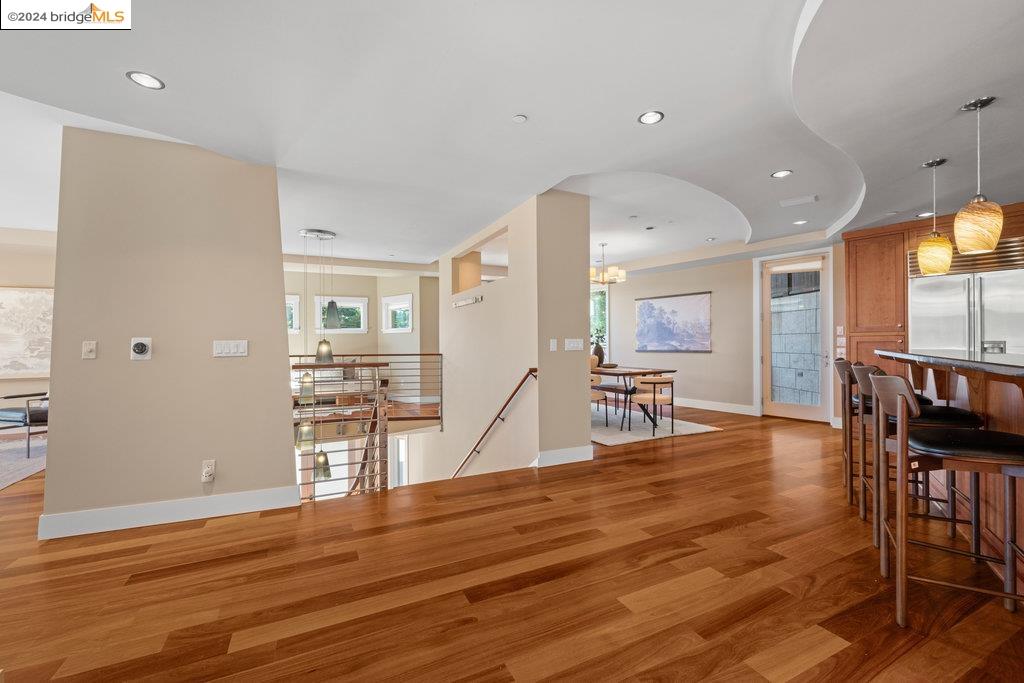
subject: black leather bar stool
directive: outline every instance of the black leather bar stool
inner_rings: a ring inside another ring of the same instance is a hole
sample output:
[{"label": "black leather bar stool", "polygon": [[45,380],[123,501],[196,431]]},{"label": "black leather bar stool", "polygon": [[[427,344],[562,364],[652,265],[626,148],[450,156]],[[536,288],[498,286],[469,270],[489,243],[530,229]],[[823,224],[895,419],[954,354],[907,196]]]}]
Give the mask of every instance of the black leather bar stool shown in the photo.
[{"label": "black leather bar stool", "polygon": [[[1024,550],[1016,542],[1016,480],[1024,475],[1024,436],[1003,432],[957,428],[920,428],[914,426],[913,419],[921,416],[922,408],[908,381],[898,376],[873,375],[871,379],[880,414],[897,418],[895,440],[887,440],[882,452],[882,466],[887,468],[888,452],[895,451],[897,472],[895,530],[890,526],[888,516],[888,495],[883,496],[880,515],[884,521],[882,527],[886,537],[881,549],[882,576],[889,577],[889,539],[895,547],[896,589],[896,621],[901,627],[907,625],[907,589],[909,581],[937,585],[1002,597],[1007,610],[1016,611],[1018,601],[1024,601],[1024,595],[1016,592],[1016,557],[1024,558]],[[1004,545],[1002,557],[988,556],[974,550],[969,552],[909,538],[907,531],[909,512],[908,478],[912,472],[941,470],[1001,474],[1004,478]],[[999,591],[910,574],[907,567],[907,544],[916,544],[1004,566],[1004,591]]]},{"label": "black leather bar stool", "polygon": [[[859,454],[860,462],[860,517],[866,519],[866,495],[869,490],[872,497],[872,530],[875,547],[880,547],[881,531],[880,499],[888,488],[889,473],[887,468],[880,468],[883,439],[894,430],[895,422],[887,420],[883,428],[879,412],[874,410],[872,377],[886,374],[875,365],[857,365],[850,368],[858,382],[861,442]],[[912,426],[919,428],[957,428],[978,429],[984,425],[983,419],[970,411],[953,407],[932,405],[930,400],[915,393],[915,399],[922,410],[911,421]],[[934,502],[946,505],[955,534],[955,493],[947,489],[947,499],[936,498],[931,495],[927,477],[921,476],[914,481],[917,491],[914,497],[925,501],[927,509]],[[867,473],[865,435],[865,416],[871,416],[873,451],[870,476]]]}]

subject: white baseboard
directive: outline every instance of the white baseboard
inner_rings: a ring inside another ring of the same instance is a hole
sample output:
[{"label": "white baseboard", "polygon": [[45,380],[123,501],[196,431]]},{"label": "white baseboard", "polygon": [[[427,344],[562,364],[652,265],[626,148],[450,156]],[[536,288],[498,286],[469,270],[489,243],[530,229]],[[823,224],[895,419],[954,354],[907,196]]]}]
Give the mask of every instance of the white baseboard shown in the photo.
[{"label": "white baseboard", "polygon": [[831,426],[836,429],[842,429],[842,417],[831,417],[830,422]]},{"label": "white baseboard", "polygon": [[40,540],[214,517],[295,506],[299,504],[298,485],[154,502],[40,515],[37,535]]},{"label": "white baseboard", "polygon": [[538,458],[534,460],[531,466],[536,467],[544,467],[549,466],[589,460],[593,460],[593,444],[588,445],[543,451],[539,453]]},{"label": "white baseboard", "polygon": [[733,413],[754,416],[759,416],[762,414],[759,408],[753,405],[729,403],[676,397],[674,401],[674,405],[682,407],[687,407],[715,411]]}]

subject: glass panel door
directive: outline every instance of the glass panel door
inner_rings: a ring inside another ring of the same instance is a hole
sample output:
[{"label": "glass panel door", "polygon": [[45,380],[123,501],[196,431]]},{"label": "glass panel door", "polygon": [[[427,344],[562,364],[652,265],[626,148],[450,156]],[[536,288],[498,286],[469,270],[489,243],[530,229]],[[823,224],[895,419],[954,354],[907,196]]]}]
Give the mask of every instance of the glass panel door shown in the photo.
[{"label": "glass panel door", "polygon": [[823,255],[800,259],[765,263],[762,280],[762,388],[765,414],[812,420],[827,420],[827,415],[830,362],[826,350],[829,337],[824,327],[824,311],[829,302],[828,295],[823,289]]}]

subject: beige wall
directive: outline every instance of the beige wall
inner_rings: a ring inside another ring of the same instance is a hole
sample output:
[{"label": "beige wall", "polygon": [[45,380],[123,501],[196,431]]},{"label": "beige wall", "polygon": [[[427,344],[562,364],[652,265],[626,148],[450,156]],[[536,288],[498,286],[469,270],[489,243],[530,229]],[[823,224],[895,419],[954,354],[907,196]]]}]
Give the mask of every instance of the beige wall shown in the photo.
[{"label": "beige wall", "polygon": [[[56,249],[55,250],[56,234],[51,232],[5,228],[0,228],[0,287],[53,287]],[[47,391],[49,386],[49,378],[29,379],[0,379],[0,396],[43,391]],[[0,401],[0,406],[11,406],[24,407],[24,399],[8,401]]]},{"label": "beige wall", "polygon": [[[550,191],[538,196],[537,217],[538,335],[540,438],[539,448],[541,453],[590,444],[589,333],[589,197],[568,192]],[[564,352],[565,338],[581,339],[587,352]],[[550,351],[550,339],[557,339],[557,351]]]},{"label": "beige wall", "polygon": [[[506,421],[498,424],[462,475],[525,467],[536,461],[542,449],[589,448],[589,412],[586,352],[563,352],[547,355],[548,338],[575,337],[587,339],[588,198],[555,191],[530,199],[442,257],[439,268],[440,351],[444,354],[444,432],[410,435],[410,478],[411,482],[449,478],[526,371],[537,364],[543,347],[542,373],[549,372],[547,382],[530,380],[505,414]],[[508,276],[452,295],[452,261],[507,227],[509,258]],[[555,408],[545,417],[540,405],[550,403],[540,396],[551,395],[552,401],[577,402],[564,410]],[[453,309],[452,302],[482,295],[482,302]],[[571,256],[553,252],[554,258],[539,256],[540,246],[571,252]],[[551,306],[539,303],[549,296]]]},{"label": "beige wall", "polygon": [[[57,256],[50,435],[44,509],[46,514],[291,486],[295,483],[276,172],[272,167],[254,166],[186,145],[66,128],[63,139]],[[210,350],[214,339],[248,339],[249,357],[213,359]],[[153,337],[153,360],[129,361],[129,339],[135,336]],[[200,484],[201,461],[217,459],[216,482]],[[98,340],[98,359],[80,359],[81,341]]]},{"label": "beige wall", "polygon": [[[284,285],[286,294],[299,294],[303,315],[303,330],[296,334],[287,334],[289,354],[315,354],[318,341],[325,336],[331,343],[333,353],[337,356],[348,354],[378,354],[378,323],[379,313],[378,278],[373,276],[335,274],[332,279],[329,273],[324,275],[322,286],[319,268],[311,263],[307,278],[302,272],[284,271]],[[367,333],[349,333],[317,334],[316,327],[315,297],[322,295],[366,297],[368,301],[367,317],[368,329]]]},{"label": "beige wall", "polygon": [[[677,370],[675,389],[677,398],[748,406],[752,406],[754,386],[753,375],[754,313],[752,260],[744,260],[650,274],[629,274],[627,282],[610,286],[610,360],[621,365],[655,367]],[[712,291],[711,312],[712,353],[691,353],[635,352],[635,298],[691,293]]]},{"label": "beige wall", "polygon": [[[440,258],[439,270],[439,345],[444,357],[444,432],[410,435],[410,480],[414,482],[448,478],[471,448],[506,397],[528,368],[537,366],[536,198],[532,198]],[[464,472],[469,474],[528,466],[538,451],[537,387],[531,381],[506,414],[507,421],[487,441],[482,456],[477,456]],[[464,250],[507,225],[509,231],[510,277],[484,284],[452,296],[452,260]],[[475,295],[483,296],[483,302],[452,309],[451,302]]]}]

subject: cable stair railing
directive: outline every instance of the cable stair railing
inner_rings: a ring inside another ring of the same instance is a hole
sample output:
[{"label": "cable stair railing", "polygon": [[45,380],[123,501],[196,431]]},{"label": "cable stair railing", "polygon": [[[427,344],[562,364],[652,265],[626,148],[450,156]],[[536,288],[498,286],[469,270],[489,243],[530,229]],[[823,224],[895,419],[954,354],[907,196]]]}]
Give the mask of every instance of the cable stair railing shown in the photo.
[{"label": "cable stair railing", "polygon": [[478,440],[453,473],[451,477],[453,479],[458,477],[460,473],[474,456],[480,454],[481,445],[485,440],[499,420],[505,423],[505,418],[503,414],[531,377],[537,379],[538,368],[529,368],[516,385],[495,415],[491,420]]}]

